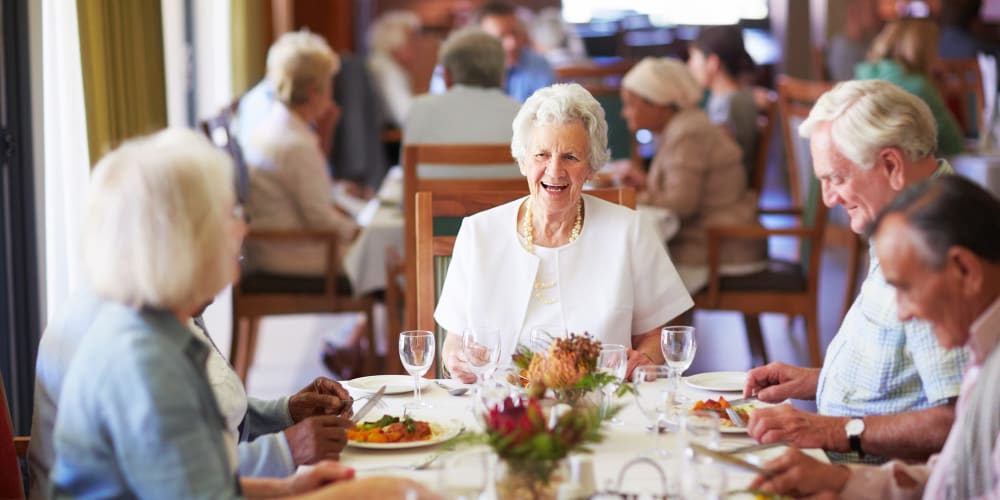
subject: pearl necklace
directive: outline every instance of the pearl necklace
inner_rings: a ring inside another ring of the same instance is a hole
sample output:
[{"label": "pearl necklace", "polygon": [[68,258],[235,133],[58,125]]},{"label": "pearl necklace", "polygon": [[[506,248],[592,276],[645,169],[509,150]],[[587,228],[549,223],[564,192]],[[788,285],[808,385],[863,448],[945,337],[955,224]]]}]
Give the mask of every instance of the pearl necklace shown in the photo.
[{"label": "pearl necklace", "polygon": [[[534,254],[532,211],[532,201],[530,196],[526,203],[524,219],[522,223],[522,235],[525,241],[524,248],[530,253]],[[574,242],[579,236],[582,227],[583,215],[582,199],[577,202],[576,216],[574,225],[571,230],[567,244]]]}]

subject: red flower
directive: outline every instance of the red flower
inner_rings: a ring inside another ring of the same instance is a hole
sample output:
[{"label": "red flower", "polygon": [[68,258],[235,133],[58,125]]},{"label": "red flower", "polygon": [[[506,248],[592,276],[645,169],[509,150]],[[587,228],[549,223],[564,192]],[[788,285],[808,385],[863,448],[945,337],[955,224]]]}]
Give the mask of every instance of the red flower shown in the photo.
[{"label": "red flower", "polygon": [[545,431],[544,421],[541,408],[538,401],[531,399],[515,401],[511,398],[507,398],[500,404],[491,409],[486,422],[489,431],[511,438],[511,445],[515,446],[522,443],[537,433]]}]

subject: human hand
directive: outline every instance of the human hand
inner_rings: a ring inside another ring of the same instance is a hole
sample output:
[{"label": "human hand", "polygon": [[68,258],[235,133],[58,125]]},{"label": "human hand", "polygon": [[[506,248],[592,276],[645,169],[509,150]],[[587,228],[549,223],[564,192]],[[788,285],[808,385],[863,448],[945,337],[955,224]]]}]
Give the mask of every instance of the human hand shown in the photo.
[{"label": "human hand", "polygon": [[309,417],[298,423],[285,429],[284,433],[296,465],[312,464],[324,459],[338,460],[340,451],[346,446],[346,429],[353,429],[354,425],[349,419],[334,415],[322,415]]},{"label": "human hand", "polygon": [[450,352],[445,358],[445,365],[451,377],[464,383],[472,383],[476,382],[476,375],[471,370],[467,362],[462,354],[458,352]]},{"label": "human hand", "polygon": [[776,362],[752,369],[748,372],[746,384],[744,390],[744,397],[756,396],[759,400],[770,403],[778,403],[788,399],[815,399],[819,373],[819,369],[798,367]]},{"label": "human hand", "polygon": [[368,477],[361,479],[357,479],[349,481],[340,481],[315,492],[303,498],[310,499],[324,499],[335,498],[339,500],[367,500],[371,498],[388,499],[427,500],[436,500],[441,498],[438,494],[434,493],[421,484],[415,481],[398,477]]},{"label": "human hand", "polygon": [[627,349],[627,365],[625,377],[625,380],[631,380],[633,372],[639,366],[650,364],[658,364],[648,354],[642,351],[631,349]]},{"label": "human hand", "polygon": [[286,484],[287,494],[297,494],[311,491],[325,485],[339,481],[349,480],[355,477],[354,469],[333,460],[322,460],[311,466],[302,468],[297,472],[284,479]]},{"label": "human hand", "polygon": [[768,443],[780,441],[789,441],[801,448],[820,448],[836,451],[849,451],[849,445],[844,427],[848,419],[844,417],[823,416],[801,410],[787,404],[768,408],[759,408],[751,413],[747,428],[749,436],[762,443]]},{"label": "human hand", "polygon": [[289,398],[288,404],[289,412],[294,422],[299,422],[307,417],[317,415],[331,415],[350,416],[353,401],[349,393],[337,382],[326,377],[318,377],[311,383]]},{"label": "human hand", "polygon": [[836,498],[850,477],[850,470],[843,466],[822,463],[805,454],[798,449],[793,448],[777,458],[765,464],[763,468],[771,472],[771,477],[757,476],[750,485],[750,489],[758,489],[771,493],[798,497],[825,498]]}]

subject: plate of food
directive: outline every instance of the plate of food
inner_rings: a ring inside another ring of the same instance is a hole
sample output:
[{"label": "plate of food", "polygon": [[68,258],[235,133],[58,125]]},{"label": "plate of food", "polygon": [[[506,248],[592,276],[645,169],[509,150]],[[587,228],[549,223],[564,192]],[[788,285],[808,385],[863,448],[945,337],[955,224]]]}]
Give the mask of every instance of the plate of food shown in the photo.
[{"label": "plate of food", "polygon": [[746,380],[746,372],[722,371],[720,372],[707,372],[685,377],[685,382],[692,387],[705,390],[720,392],[732,392],[743,391]]},{"label": "plate of food", "polygon": [[355,428],[347,432],[348,446],[370,449],[399,449],[421,447],[440,443],[448,440],[458,435],[464,428],[458,420],[433,421],[417,420],[407,416],[401,417],[389,415],[384,415],[380,418],[357,423]]},{"label": "plate of food", "polygon": [[746,433],[748,429],[744,426],[738,426],[733,423],[725,409],[732,407],[745,423],[749,421],[750,416],[757,408],[770,405],[757,401],[750,403],[733,406],[721,395],[717,400],[711,398],[696,402],[690,410],[704,410],[716,413],[719,417],[719,427],[720,433]]},{"label": "plate of food", "polygon": [[[385,394],[390,395],[407,393],[413,391],[414,385],[413,377],[405,375],[375,375],[371,376],[361,377],[346,381],[345,385],[351,389],[366,393],[376,393],[382,385],[386,386]],[[419,382],[421,390],[425,389],[429,384],[429,380],[420,377]]]}]

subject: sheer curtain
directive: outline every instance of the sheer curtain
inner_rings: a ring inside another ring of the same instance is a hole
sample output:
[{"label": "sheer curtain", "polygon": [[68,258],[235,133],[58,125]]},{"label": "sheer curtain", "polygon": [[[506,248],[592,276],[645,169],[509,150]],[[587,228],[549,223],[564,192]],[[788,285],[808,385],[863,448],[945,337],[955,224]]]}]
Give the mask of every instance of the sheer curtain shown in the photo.
[{"label": "sheer curtain", "polygon": [[76,1],[42,0],[43,126],[43,157],[41,161],[44,179],[45,235],[45,271],[46,323],[82,281],[80,257],[82,216],[86,189],[89,178],[89,150],[85,115]]}]

